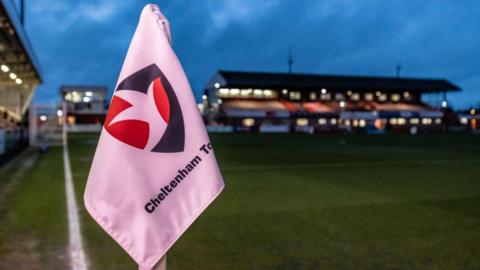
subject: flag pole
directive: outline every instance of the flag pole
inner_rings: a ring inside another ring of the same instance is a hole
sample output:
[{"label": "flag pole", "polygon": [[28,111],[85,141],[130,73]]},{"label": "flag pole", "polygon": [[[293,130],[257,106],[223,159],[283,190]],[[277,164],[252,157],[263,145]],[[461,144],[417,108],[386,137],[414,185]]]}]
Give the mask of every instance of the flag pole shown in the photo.
[{"label": "flag pole", "polygon": [[159,261],[156,265],[152,270],[166,270],[167,259],[167,255],[165,254]]}]

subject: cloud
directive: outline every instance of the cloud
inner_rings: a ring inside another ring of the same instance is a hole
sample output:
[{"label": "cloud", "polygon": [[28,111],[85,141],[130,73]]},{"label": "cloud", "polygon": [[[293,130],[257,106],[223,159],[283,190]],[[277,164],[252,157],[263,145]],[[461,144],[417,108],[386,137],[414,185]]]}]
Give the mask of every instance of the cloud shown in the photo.
[{"label": "cloud", "polygon": [[[478,92],[480,63],[480,37],[477,32],[480,24],[480,6],[474,1],[453,1],[442,0],[431,2],[395,0],[389,1],[364,1],[344,0],[340,1],[274,0],[257,1],[251,0],[210,1],[204,0],[177,0],[160,2],[161,9],[170,20],[174,47],[186,71],[197,97],[201,96],[203,88],[214,72],[220,69],[276,71],[286,71],[288,46],[292,47],[294,55],[294,72],[335,74],[378,75],[394,75],[396,63],[402,63],[402,76],[447,78],[463,88],[463,93],[449,95],[453,104],[461,108],[480,101]],[[46,100],[58,95],[58,88],[62,83],[104,84],[113,87],[142,8],[149,1],[139,0],[117,0],[87,1],[59,0],[47,4],[34,0],[27,8],[27,28],[33,45],[44,68],[45,82],[39,89],[36,100]]]}]

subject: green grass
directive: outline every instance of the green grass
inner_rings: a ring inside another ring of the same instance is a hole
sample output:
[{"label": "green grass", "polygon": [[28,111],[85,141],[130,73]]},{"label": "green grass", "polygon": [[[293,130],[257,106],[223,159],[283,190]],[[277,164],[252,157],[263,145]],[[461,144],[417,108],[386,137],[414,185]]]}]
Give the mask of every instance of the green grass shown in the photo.
[{"label": "green grass", "polygon": [[[173,269],[480,269],[480,137],[472,135],[433,135],[415,136],[399,135],[377,136],[314,136],[298,134],[231,134],[211,136],[226,184],[225,191],[188,230],[168,253],[168,266]],[[94,269],[134,269],[134,265],[128,257],[92,220],[86,212],[82,212],[82,222],[88,255]],[[95,146],[96,136],[77,135],[70,138],[70,149],[79,203],[82,196],[86,178]]]},{"label": "green grass", "polygon": [[33,150],[28,150],[0,169],[0,269],[66,269],[68,260],[67,246],[68,240],[63,173],[62,152],[61,147],[53,147],[46,155],[39,155]]},{"label": "green grass", "polygon": [[[415,136],[399,135],[377,136],[346,135],[316,136],[297,134],[230,134],[211,137],[227,185],[224,192],[187,231],[168,253],[168,269],[480,269],[480,137],[472,135],[429,135]],[[38,155],[33,151],[26,152],[0,169],[0,269],[66,269],[68,237],[61,147],[54,147],[47,155]],[[92,269],[136,269],[135,265],[125,252],[93,221],[83,207],[82,197],[86,179],[96,145],[97,135],[70,135],[70,153],[86,251]]]}]

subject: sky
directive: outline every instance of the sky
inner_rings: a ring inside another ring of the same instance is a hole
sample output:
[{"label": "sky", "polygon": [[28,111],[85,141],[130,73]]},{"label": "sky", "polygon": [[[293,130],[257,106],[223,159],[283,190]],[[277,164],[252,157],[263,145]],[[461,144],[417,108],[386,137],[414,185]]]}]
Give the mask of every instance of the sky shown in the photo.
[{"label": "sky", "polygon": [[[480,2],[475,0],[465,1],[349,0],[297,1],[263,0],[197,0],[193,1],[177,0],[173,1],[150,1],[158,5],[170,21],[174,49],[183,65],[197,98],[201,96],[204,87],[218,69],[230,70],[286,72],[289,46],[294,59],[293,72],[326,74],[394,76],[396,64],[402,65],[401,76],[445,78],[462,88],[462,92],[448,95],[449,103],[458,109],[480,104]],[[43,83],[38,87],[34,102],[39,103],[59,102],[59,87],[64,84],[107,85],[111,94],[131,39],[135,30],[141,10],[149,1],[131,0],[62,0],[38,1],[26,0],[26,30],[42,69]]]}]

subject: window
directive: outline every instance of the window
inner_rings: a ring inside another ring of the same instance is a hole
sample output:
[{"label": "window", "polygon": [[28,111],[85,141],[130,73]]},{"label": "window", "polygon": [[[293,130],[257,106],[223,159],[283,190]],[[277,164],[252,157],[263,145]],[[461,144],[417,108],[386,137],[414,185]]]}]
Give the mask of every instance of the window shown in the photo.
[{"label": "window", "polygon": [[297,125],[300,126],[307,126],[308,124],[308,119],[304,118],[298,118],[296,122]]},{"label": "window", "polygon": [[326,125],[327,123],[327,119],[323,118],[319,118],[318,120],[318,124],[322,125]]},{"label": "window", "polygon": [[422,121],[423,126],[424,125],[428,125],[432,124],[432,119],[430,118],[423,118]]},{"label": "window", "polygon": [[329,93],[324,93],[326,94],[321,94],[320,99],[326,101],[332,100],[331,99],[331,94]]},{"label": "window", "polygon": [[253,126],[255,122],[253,118],[244,118],[242,122],[244,126],[249,127]]},{"label": "window", "polygon": [[374,97],[373,94],[374,93],[365,93],[364,98],[366,99],[364,100],[371,101],[372,101]]},{"label": "window", "polygon": [[383,102],[387,100],[387,95],[385,94],[380,94],[380,96],[378,96],[378,100]]},{"label": "window", "polygon": [[392,94],[391,96],[391,100],[394,102],[398,102],[400,99],[400,95],[398,94]]},{"label": "window", "polygon": [[291,100],[300,100],[301,98],[301,93],[297,91],[291,91],[289,94]]}]

